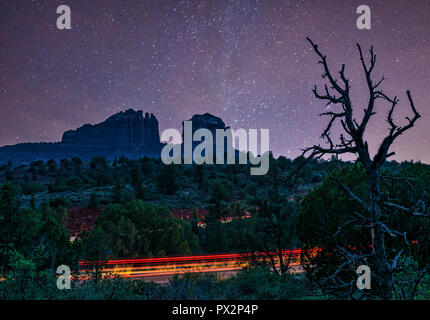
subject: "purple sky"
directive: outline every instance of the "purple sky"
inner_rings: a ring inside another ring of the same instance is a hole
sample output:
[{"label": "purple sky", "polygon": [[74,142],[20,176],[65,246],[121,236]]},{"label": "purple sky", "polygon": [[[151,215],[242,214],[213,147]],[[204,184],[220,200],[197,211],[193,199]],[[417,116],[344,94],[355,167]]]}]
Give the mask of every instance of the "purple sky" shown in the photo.
[{"label": "purple sky", "polygon": [[[367,1],[372,10],[372,30],[356,29],[356,8],[366,1],[330,0],[289,1],[285,0],[149,1],[139,0],[115,1],[105,0],[23,1],[1,0],[0,8],[0,145],[41,141],[59,141],[64,130],[73,129],[86,123],[96,123],[121,110],[132,108],[154,113],[160,122],[160,129],[181,127],[181,121],[190,118],[193,114],[209,112],[220,117],[232,128],[270,128],[270,145],[275,155],[297,156],[302,148],[316,143],[327,120],[317,116],[325,110],[324,102],[315,100],[311,91],[314,84],[322,85],[321,70],[316,56],[305,39],[309,35],[328,56],[329,65],[336,74],[341,63],[346,63],[346,74],[351,79],[354,106],[361,117],[367,97],[364,80],[355,44],[359,42],[366,51],[370,45],[374,45],[377,58],[375,77],[385,74],[384,93],[401,98],[396,119],[402,122],[409,111],[405,90],[410,89],[417,108],[423,116],[414,128],[399,139],[394,148],[397,160],[419,160],[430,163],[430,2],[426,0]],[[384,120],[388,106],[380,103],[368,134],[373,150],[388,128]],[[56,30],[56,7],[61,4],[70,5],[72,15],[72,30]]]}]

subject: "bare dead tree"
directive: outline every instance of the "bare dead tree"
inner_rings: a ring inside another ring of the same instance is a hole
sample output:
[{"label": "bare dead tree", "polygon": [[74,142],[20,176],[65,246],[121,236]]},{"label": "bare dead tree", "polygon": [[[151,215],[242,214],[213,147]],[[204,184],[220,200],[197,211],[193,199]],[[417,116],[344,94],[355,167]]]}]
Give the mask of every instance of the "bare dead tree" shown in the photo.
[{"label": "bare dead tree", "polygon": [[[327,58],[310,38],[306,38],[319,58],[318,64],[322,65],[323,71],[322,78],[326,80],[323,92],[319,92],[316,85],[312,91],[316,98],[327,102],[326,106],[331,104],[338,106],[338,110],[321,113],[321,116],[328,117],[329,121],[321,135],[327,146],[314,145],[303,150],[304,161],[303,166],[311,159],[319,159],[328,155],[336,155],[353,154],[363,166],[367,174],[369,185],[369,198],[365,200],[357,196],[343,183],[339,179],[333,178],[341,189],[354,201],[362,207],[366,215],[355,214],[356,218],[351,223],[359,221],[370,230],[373,250],[371,256],[375,265],[372,275],[378,282],[384,299],[391,299],[394,285],[393,273],[396,269],[397,262],[403,250],[399,250],[394,258],[390,258],[386,251],[385,236],[404,236],[406,244],[407,242],[406,235],[402,233],[391,229],[383,223],[383,216],[384,210],[396,209],[407,214],[418,216],[428,216],[424,203],[420,202],[413,208],[407,208],[388,199],[381,193],[381,167],[387,159],[395,154],[390,149],[396,139],[408,130],[414,127],[417,120],[421,117],[414,104],[410,91],[406,91],[410,108],[412,113],[412,117],[406,117],[406,124],[402,126],[395,123],[393,116],[399,101],[398,97],[391,98],[380,89],[385,77],[376,82],[372,77],[376,61],[376,57],[372,46],[369,51],[370,61],[366,63],[361,46],[357,44],[358,51],[369,94],[367,105],[364,109],[364,114],[361,121],[355,118],[353,105],[350,96],[350,82],[345,73],[345,63],[341,67],[339,73],[340,82],[330,70],[327,62]],[[386,136],[381,142],[375,156],[371,157],[368,144],[364,137],[369,121],[376,114],[375,107],[378,100],[389,104],[389,110],[386,120],[389,125],[389,130]],[[342,249],[347,262],[339,268],[344,269],[365,257],[355,255]],[[342,130],[337,140],[332,139],[331,132],[335,123],[340,123]],[[344,283],[340,285],[355,285]]]}]

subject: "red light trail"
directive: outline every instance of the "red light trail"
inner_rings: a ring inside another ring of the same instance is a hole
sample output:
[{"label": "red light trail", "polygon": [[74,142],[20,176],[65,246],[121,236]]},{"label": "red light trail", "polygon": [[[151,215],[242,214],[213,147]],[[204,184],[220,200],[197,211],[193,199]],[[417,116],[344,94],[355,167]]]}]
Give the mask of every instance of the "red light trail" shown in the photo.
[{"label": "red light trail", "polygon": [[[236,272],[244,267],[249,266],[251,259],[249,254],[233,253],[227,254],[211,254],[188,256],[130,259],[122,259],[103,261],[80,261],[79,264],[81,268],[82,279],[88,279],[87,272],[92,265],[98,264],[102,266],[102,273],[104,277],[111,277],[118,276],[124,278],[144,278],[142,279],[158,282],[164,282],[173,275],[177,275],[189,273],[205,273],[212,272],[228,274]],[[287,257],[292,257],[290,265],[300,270],[300,254],[304,251],[301,249],[283,250],[283,255]],[[276,264],[279,266],[279,258],[275,257]],[[317,252],[319,249],[311,249],[310,252]]]}]

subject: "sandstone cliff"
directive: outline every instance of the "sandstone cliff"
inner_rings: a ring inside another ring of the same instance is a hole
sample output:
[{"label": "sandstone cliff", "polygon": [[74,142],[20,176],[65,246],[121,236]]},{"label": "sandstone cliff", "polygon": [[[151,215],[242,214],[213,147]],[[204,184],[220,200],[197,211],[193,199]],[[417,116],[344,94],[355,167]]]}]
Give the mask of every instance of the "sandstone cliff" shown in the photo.
[{"label": "sandstone cliff", "polygon": [[118,113],[110,117],[105,121],[95,125],[91,125],[87,124],[75,130],[66,131],[63,135],[61,143],[66,145],[91,146],[98,146],[102,145],[113,149],[119,151],[123,150],[134,151],[141,149],[146,152],[154,155],[158,153],[160,149],[158,122],[154,115],[146,113],[143,118],[143,111],[136,111],[130,109],[126,111]]},{"label": "sandstone cliff", "polygon": [[94,125],[87,124],[75,130],[66,131],[63,135],[61,142],[53,143],[24,143],[0,148],[0,163],[11,161],[15,164],[29,162],[35,160],[41,160],[69,158],[76,156],[85,159],[90,159],[95,156],[104,156],[109,159],[118,158],[124,156],[131,158],[138,158],[146,156],[156,158],[160,157],[162,145],[159,138],[158,122],[154,115],[146,113],[143,117],[143,112],[130,109],[129,110],[115,114],[104,121]]},{"label": "sandstone cliff", "polygon": [[[209,113],[204,114],[200,115],[199,114],[195,115],[187,121],[191,121],[192,127],[192,133],[194,136],[194,132],[199,129],[207,129],[211,132],[213,139],[213,154],[215,157],[216,151],[216,130],[220,129],[224,130],[229,129],[221,118],[215,116]],[[199,141],[192,141],[192,150],[202,142]],[[227,152],[228,141],[226,137],[224,140],[224,152]],[[185,142],[184,135],[184,122],[182,122],[182,138]],[[184,146],[182,143],[182,151],[184,156]],[[237,156],[237,151],[235,151],[235,155]]]}]

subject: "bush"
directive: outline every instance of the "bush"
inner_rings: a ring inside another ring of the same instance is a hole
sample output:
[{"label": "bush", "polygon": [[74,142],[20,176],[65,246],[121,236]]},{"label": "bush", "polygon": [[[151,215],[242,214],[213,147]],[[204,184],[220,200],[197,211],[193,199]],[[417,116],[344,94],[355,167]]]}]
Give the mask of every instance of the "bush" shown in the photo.
[{"label": "bush", "polygon": [[68,202],[66,198],[62,197],[57,197],[52,199],[51,199],[49,203],[51,207],[55,207],[56,208],[62,206],[60,207],[66,208],[68,204]]},{"label": "bush", "polygon": [[163,165],[161,168],[159,175],[157,177],[157,186],[160,192],[171,195],[175,193],[179,190],[178,170],[177,170],[175,165]]},{"label": "bush", "polygon": [[20,188],[21,187],[23,193],[26,195],[37,194],[35,193],[45,192],[47,189],[48,188],[44,185],[39,183],[33,182],[24,182],[20,184]]}]

